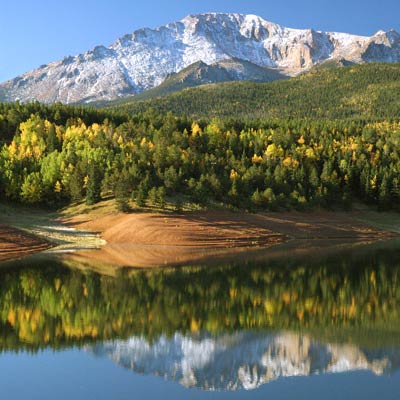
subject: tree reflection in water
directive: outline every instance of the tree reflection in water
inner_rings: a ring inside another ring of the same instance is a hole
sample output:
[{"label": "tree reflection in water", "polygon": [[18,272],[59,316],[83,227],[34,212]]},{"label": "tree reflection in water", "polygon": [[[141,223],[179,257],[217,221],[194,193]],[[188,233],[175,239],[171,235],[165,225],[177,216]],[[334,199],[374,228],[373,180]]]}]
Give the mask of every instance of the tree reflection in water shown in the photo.
[{"label": "tree reflection in water", "polygon": [[210,267],[206,266],[140,271],[120,270],[115,278],[66,267],[63,262],[46,260],[18,268],[11,266],[0,270],[0,345],[2,350],[37,349],[48,347],[56,349],[68,346],[80,346],[93,342],[128,338],[132,336],[142,337],[151,342],[161,336],[172,337],[177,333],[186,334],[207,333],[213,336],[247,330],[288,330],[307,333],[319,339],[353,343],[376,347],[383,343],[387,345],[397,345],[400,339],[400,251],[395,247],[350,252],[311,259],[290,259],[234,264]]}]

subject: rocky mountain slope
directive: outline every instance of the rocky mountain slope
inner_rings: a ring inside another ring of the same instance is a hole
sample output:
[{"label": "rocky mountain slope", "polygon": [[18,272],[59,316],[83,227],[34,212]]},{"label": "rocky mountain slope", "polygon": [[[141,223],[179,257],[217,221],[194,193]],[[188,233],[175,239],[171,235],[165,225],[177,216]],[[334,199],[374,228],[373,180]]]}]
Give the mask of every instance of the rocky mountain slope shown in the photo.
[{"label": "rocky mountain slope", "polygon": [[171,338],[161,337],[150,344],[145,338],[133,337],[126,341],[107,342],[87,349],[99,356],[108,356],[121,366],[143,374],[151,374],[175,381],[186,387],[195,387],[207,390],[250,390],[272,381],[286,377],[328,373],[340,373],[361,370],[368,370],[378,375],[395,372],[400,366],[400,349],[364,350],[355,345],[318,343],[309,337],[287,332],[268,334],[249,332],[236,332],[238,333],[211,337],[206,335],[195,337],[178,334]]},{"label": "rocky mountain slope", "polygon": [[305,30],[286,28],[253,15],[208,13],[197,15],[191,15],[179,21],[154,29],[141,29],[122,37],[108,47],[99,46],[88,52],[43,66],[0,85],[0,96],[2,100],[12,101],[17,99],[27,101],[35,99],[47,103],[58,101],[66,103],[108,100],[136,94],[160,85],[166,78],[200,61],[208,65],[218,63],[222,73],[236,74],[237,79],[253,79],[252,74],[241,74],[242,63],[235,67],[229,60],[242,60],[260,68],[276,69],[278,73],[292,76],[308,70],[314,66],[327,60],[338,59],[356,63],[375,62],[393,62],[400,61],[400,35],[395,31],[380,31],[370,37],[339,33],[319,32],[311,29]]}]

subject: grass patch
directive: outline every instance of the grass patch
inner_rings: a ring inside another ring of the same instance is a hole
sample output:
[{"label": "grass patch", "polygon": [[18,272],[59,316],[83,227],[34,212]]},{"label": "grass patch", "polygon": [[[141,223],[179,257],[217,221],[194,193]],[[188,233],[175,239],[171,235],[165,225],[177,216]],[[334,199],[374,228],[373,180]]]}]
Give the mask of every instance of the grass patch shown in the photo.
[{"label": "grass patch", "polygon": [[377,228],[395,233],[400,234],[400,214],[395,212],[380,212],[369,210],[367,211],[363,211],[361,215],[356,218],[360,221],[370,225],[375,228]]},{"label": "grass patch", "polygon": [[[127,202],[129,213],[139,212],[143,213],[162,213],[185,212],[217,210],[226,210],[235,211],[234,207],[213,201],[206,204],[197,203],[188,198],[181,196],[175,197],[167,197],[164,207],[161,207],[147,199],[144,206],[140,207],[135,201],[131,200]],[[113,196],[105,196],[102,201],[93,205],[87,206],[84,200],[70,205],[63,208],[59,211],[59,216],[68,218],[80,215],[102,216],[119,213],[117,202]]]}]

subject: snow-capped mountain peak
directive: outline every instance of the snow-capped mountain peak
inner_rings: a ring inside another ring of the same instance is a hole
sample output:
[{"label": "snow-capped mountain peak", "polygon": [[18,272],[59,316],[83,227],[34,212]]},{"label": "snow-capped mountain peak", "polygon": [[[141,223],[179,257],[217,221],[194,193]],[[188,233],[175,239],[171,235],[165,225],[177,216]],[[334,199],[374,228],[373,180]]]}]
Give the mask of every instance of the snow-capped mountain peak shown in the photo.
[{"label": "snow-capped mountain peak", "polygon": [[[400,36],[394,29],[387,32],[379,31],[371,37],[360,36],[333,32],[323,32],[310,29],[291,29],[268,21],[258,16],[232,13],[205,13],[194,15],[189,15],[182,19],[154,29],[144,28],[123,36],[108,47],[98,46],[83,54],[67,57],[60,61],[48,64],[0,85],[0,98],[10,101],[17,99],[27,101],[35,99],[44,102],[60,101],[66,103],[113,99],[139,93],[157,86],[173,73],[177,73],[191,65],[201,61],[209,65],[232,59],[241,60],[262,68],[274,69],[281,75],[293,76],[308,70],[315,65],[330,59],[342,59],[353,63],[376,62],[400,62]],[[251,75],[242,75],[240,79],[252,79]]]}]

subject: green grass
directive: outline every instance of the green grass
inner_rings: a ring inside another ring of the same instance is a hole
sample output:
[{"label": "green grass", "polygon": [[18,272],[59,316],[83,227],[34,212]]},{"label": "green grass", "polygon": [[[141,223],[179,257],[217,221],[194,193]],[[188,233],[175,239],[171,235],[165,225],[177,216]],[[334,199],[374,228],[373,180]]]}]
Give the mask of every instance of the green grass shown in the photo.
[{"label": "green grass", "polygon": [[400,214],[393,212],[379,212],[370,210],[366,210],[361,213],[360,217],[356,218],[361,221],[370,225],[376,228],[400,234]]},{"label": "green grass", "polygon": [[[128,213],[140,212],[151,213],[162,213],[185,212],[216,210],[226,210],[235,211],[237,210],[233,207],[220,202],[212,201],[202,204],[194,202],[188,197],[180,195],[175,196],[170,196],[166,198],[165,206],[161,207],[147,199],[143,207],[138,206],[135,201],[131,200],[127,202],[129,210]],[[71,217],[85,214],[93,216],[103,216],[119,212],[116,200],[113,196],[104,196],[102,201],[94,205],[89,206],[83,201],[78,202],[62,208],[59,212],[62,217]]]}]

